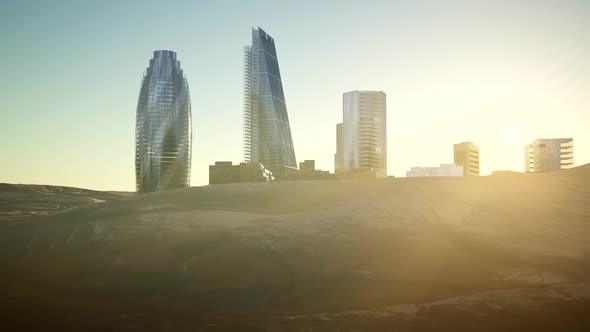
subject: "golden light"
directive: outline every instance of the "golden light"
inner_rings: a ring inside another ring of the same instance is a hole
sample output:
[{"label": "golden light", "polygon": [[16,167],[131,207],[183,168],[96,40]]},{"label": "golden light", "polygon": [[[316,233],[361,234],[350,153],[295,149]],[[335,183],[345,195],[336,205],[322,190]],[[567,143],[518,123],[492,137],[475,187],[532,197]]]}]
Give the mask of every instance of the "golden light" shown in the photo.
[{"label": "golden light", "polygon": [[525,145],[524,138],[524,132],[521,126],[515,125],[508,125],[510,126],[503,127],[500,134],[501,142],[507,145]]}]

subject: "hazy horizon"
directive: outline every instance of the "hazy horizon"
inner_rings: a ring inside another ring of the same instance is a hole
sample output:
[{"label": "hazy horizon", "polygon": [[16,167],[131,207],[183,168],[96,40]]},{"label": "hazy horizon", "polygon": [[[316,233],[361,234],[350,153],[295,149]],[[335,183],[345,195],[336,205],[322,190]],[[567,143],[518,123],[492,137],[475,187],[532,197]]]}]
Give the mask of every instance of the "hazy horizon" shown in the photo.
[{"label": "hazy horizon", "polygon": [[255,4],[235,1],[162,3],[153,1],[103,2],[41,1],[4,1],[0,6],[0,21],[3,55],[0,68],[4,75],[0,83],[0,182],[50,184],[106,190],[135,190],[134,155],[135,117],[141,78],[155,49],[175,50],[190,85],[193,123],[192,186],[207,185],[209,165],[217,161],[242,161],[243,46],[250,42],[251,27],[263,27],[275,40],[297,161],[315,159],[317,168],[334,171],[335,127],[342,119],[342,93],[353,90],[378,90],[387,93],[388,175],[401,176],[412,166],[435,166],[453,161],[453,143],[471,141],[480,146],[481,176],[497,170],[524,171],[524,146],[536,138],[573,137],[575,166],[590,163],[590,113],[590,67],[588,63],[590,31],[590,2],[578,1],[497,1],[485,4],[462,1],[422,1],[410,4],[387,1],[370,1],[362,5],[349,1],[299,2],[260,1]]}]

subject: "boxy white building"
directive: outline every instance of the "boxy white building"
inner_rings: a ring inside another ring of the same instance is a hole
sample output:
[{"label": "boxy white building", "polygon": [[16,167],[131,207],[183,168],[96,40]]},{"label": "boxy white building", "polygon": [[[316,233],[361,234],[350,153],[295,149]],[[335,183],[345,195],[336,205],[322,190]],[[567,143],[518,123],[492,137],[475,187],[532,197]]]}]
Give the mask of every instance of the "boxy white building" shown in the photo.
[{"label": "boxy white building", "polygon": [[406,177],[428,177],[453,176],[457,177],[459,176],[463,176],[463,166],[452,164],[442,164],[438,167],[413,167],[408,171],[406,173]]}]

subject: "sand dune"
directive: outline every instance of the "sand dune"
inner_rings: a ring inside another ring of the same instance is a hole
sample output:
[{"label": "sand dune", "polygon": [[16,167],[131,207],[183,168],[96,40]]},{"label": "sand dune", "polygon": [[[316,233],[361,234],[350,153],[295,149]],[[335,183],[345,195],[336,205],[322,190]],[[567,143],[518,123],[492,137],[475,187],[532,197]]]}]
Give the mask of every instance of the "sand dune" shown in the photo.
[{"label": "sand dune", "polygon": [[0,222],[8,220],[14,220],[41,215],[47,215],[62,211],[82,204],[95,203],[116,199],[126,196],[130,196],[132,193],[120,192],[105,192],[69,187],[58,186],[36,185],[10,184],[0,183]]},{"label": "sand dune", "polygon": [[[590,164],[573,170],[542,174],[505,174],[476,178],[419,178],[360,181],[323,181],[217,185],[113,199],[86,195],[106,202],[80,205],[51,215],[0,223],[0,277],[9,308],[2,308],[15,325],[25,321],[17,312],[27,312],[48,326],[128,326],[146,330],[186,330],[197,325],[202,330],[236,329],[305,331],[316,330],[437,330],[436,321],[454,330],[472,329],[480,323],[500,318],[505,325],[486,325],[507,331],[512,318],[516,330],[546,326],[585,330],[590,324],[580,316],[589,304],[590,254]],[[512,301],[525,306],[506,305]]]}]

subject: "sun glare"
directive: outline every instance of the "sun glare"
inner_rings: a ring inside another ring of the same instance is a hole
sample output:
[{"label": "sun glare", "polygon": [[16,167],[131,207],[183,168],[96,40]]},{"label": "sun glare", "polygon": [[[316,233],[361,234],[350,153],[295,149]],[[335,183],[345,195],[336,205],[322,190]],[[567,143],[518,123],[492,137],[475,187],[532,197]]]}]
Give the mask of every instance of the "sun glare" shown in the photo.
[{"label": "sun glare", "polygon": [[511,125],[502,128],[500,135],[502,143],[508,145],[524,145],[524,133],[522,127],[517,125]]}]

